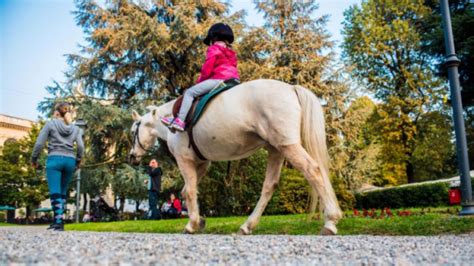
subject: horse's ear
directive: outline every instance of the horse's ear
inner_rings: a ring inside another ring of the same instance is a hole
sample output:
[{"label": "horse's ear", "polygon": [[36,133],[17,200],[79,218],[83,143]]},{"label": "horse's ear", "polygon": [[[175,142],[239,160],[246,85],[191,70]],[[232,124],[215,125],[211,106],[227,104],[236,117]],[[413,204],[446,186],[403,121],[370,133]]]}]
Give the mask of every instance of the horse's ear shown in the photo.
[{"label": "horse's ear", "polygon": [[132,117],[134,121],[137,121],[141,119],[141,116],[134,110],[132,110]]},{"label": "horse's ear", "polygon": [[158,117],[157,113],[157,109],[154,109],[150,112],[152,112],[152,116],[154,120],[157,120],[158,119],[157,115]]}]

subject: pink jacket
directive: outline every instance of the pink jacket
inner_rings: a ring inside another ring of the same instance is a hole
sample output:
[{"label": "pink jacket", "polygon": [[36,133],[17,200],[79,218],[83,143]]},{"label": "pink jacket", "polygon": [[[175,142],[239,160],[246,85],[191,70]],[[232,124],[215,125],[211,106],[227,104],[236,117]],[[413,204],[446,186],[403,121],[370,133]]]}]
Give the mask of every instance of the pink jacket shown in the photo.
[{"label": "pink jacket", "polygon": [[236,54],[232,49],[222,46],[218,44],[213,44],[208,48],[205,62],[202,67],[200,75],[196,83],[199,83],[208,79],[218,79],[225,80],[233,78],[239,79],[239,76],[237,68],[237,58]]}]

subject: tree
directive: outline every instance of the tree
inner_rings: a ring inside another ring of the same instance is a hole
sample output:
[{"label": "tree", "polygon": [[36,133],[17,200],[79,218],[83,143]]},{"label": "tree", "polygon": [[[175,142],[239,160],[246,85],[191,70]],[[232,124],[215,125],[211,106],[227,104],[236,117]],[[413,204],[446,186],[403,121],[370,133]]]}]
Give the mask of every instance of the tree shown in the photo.
[{"label": "tree", "polygon": [[[38,171],[31,167],[31,154],[41,127],[43,123],[37,125],[33,125],[27,136],[17,141],[6,142],[2,148],[0,158],[0,205],[9,205],[19,207],[26,207],[26,216],[30,215],[31,208],[39,205],[41,201],[47,199],[48,195],[48,191],[44,168]],[[40,165],[45,165],[45,156],[40,157]]]},{"label": "tree", "polygon": [[372,119],[377,110],[377,106],[367,95],[354,100],[347,109],[344,114],[342,125],[343,142],[345,159],[340,161],[341,176],[346,177],[347,182],[347,186],[350,191],[355,191],[360,188],[363,184],[374,184],[381,183],[380,158],[382,148],[378,140],[373,131]]},{"label": "tree", "polygon": [[[459,78],[463,91],[474,91],[474,55],[472,52],[474,49],[474,4],[468,0],[455,0],[449,1],[449,5],[452,21],[452,27],[455,43],[456,52],[458,57],[461,61],[459,68]],[[447,70],[444,66],[445,50],[444,29],[443,31],[439,0],[426,0],[424,4],[431,9],[429,14],[424,21],[424,27],[422,36],[424,44],[424,49],[435,58],[436,62],[437,74],[447,79]]]},{"label": "tree", "polygon": [[78,10],[74,12],[78,25],[83,27],[89,43],[88,47],[84,47],[83,52],[87,57],[80,55],[69,55],[69,61],[76,69],[71,77],[75,80],[81,80],[86,91],[92,94],[112,97],[117,105],[129,104],[130,98],[135,97],[141,99],[152,96],[156,99],[160,94],[170,94],[174,97],[183,89],[192,85],[196,79],[202,58],[198,55],[204,55],[205,50],[202,41],[210,25],[219,20],[224,20],[230,22],[240,19],[240,15],[227,18],[223,16],[227,11],[227,5],[216,1],[155,1],[137,4],[132,1],[122,0],[111,1],[108,6],[104,8],[92,1],[78,1],[77,6]]},{"label": "tree", "polygon": [[260,78],[270,78],[280,80],[292,84],[299,84],[316,92],[318,96],[325,94],[322,81],[324,72],[329,64],[332,54],[328,52],[333,45],[325,28],[328,16],[314,17],[314,13],[319,6],[313,1],[268,1],[254,1],[257,10],[262,13],[266,22],[263,27],[252,29],[243,36],[241,41],[237,47],[241,61],[239,67],[243,80],[250,80]]},{"label": "tree", "polygon": [[81,170],[81,192],[83,195],[84,201],[83,210],[86,211],[87,209],[88,198],[87,195],[90,195],[91,198],[93,198],[104,193],[108,187],[110,183],[111,178],[110,169],[106,166],[102,165],[97,167],[83,167]]},{"label": "tree", "polygon": [[111,183],[113,191],[116,192],[116,196],[120,199],[121,206],[120,204],[119,210],[123,212],[124,204],[126,199],[131,199],[137,201],[143,200],[147,198],[147,187],[143,182],[148,178],[142,171],[138,171],[125,163],[117,172],[116,170],[115,176],[111,179]]},{"label": "tree", "polygon": [[413,153],[415,149],[420,117],[427,112],[439,110],[443,111],[441,100],[444,97],[440,81],[434,74],[430,57],[422,49],[423,42],[420,33],[424,19],[429,15],[430,9],[423,4],[423,0],[403,0],[399,1],[387,0],[368,0],[362,2],[360,6],[354,5],[345,11],[343,55],[347,63],[355,67],[353,75],[361,81],[377,98],[383,102],[378,109],[379,124],[377,128],[381,138],[383,159],[382,174],[386,184],[396,184],[415,181],[414,161]]},{"label": "tree", "polygon": [[[437,112],[429,112],[422,115],[420,118],[418,126],[418,133],[415,140],[415,148],[413,154],[413,162],[416,181],[422,181],[443,178],[449,175],[454,175],[456,174],[455,155],[455,150],[452,141],[454,137],[453,135],[450,116]],[[435,144],[436,148],[434,150],[432,145]]]}]

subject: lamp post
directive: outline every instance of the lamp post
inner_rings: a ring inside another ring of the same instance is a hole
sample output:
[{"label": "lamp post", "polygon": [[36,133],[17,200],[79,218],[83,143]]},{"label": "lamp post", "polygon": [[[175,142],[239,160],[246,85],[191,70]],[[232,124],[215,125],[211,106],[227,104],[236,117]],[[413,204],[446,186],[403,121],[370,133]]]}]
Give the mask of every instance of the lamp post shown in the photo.
[{"label": "lamp post", "polygon": [[446,55],[445,63],[448,70],[449,81],[451,94],[456,140],[457,156],[459,163],[458,167],[459,167],[462,197],[461,205],[462,207],[460,215],[474,215],[474,203],[472,195],[471,179],[469,169],[469,163],[468,159],[467,146],[463,116],[463,112],[461,99],[459,79],[458,68],[460,61],[456,56],[452,31],[448,0],[440,0],[440,6],[442,15],[445,39]]},{"label": "lamp post", "polygon": [[[80,201],[80,190],[81,174],[81,170],[79,167],[77,170],[77,174],[76,193],[76,223],[79,223],[80,219],[79,215]],[[83,130],[87,127],[87,123],[82,119],[77,119],[75,123],[76,126],[78,126],[81,132],[81,135],[83,135]]]}]

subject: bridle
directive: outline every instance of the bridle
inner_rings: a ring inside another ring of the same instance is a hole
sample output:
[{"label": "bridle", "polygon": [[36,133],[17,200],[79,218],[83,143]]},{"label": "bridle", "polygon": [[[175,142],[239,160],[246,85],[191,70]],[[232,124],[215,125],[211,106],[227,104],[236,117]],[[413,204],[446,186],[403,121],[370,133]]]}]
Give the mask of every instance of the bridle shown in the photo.
[{"label": "bridle", "polygon": [[140,141],[139,136],[139,130],[141,123],[141,121],[138,121],[137,124],[136,130],[133,137],[134,138],[134,142],[135,144],[135,140],[139,145],[141,149],[142,148],[145,152],[149,152],[152,150],[150,149],[146,149],[142,144]]}]

